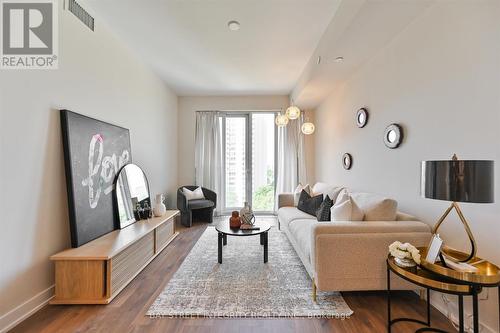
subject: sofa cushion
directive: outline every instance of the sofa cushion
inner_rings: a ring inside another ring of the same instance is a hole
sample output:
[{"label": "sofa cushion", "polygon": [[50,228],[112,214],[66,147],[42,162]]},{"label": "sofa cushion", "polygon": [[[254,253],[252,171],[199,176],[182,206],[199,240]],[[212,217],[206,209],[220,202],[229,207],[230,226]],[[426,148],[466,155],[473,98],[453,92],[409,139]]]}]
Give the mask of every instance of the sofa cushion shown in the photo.
[{"label": "sofa cushion", "polygon": [[345,189],[339,196],[336,203],[332,206],[331,211],[331,221],[363,221],[364,213],[352,198],[348,192]]},{"label": "sofa cushion", "polygon": [[371,193],[352,193],[352,197],[356,203],[363,211],[365,215],[364,218],[365,221],[395,221],[397,212],[397,201],[389,198],[384,197],[380,195]]},{"label": "sofa cushion", "polygon": [[310,261],[311,244],[311,233],[312,227],[316,222],[312,221],[309,219],[298,219],[290,222],[289,227],[289,231],[290,235],[294,238],[295,242],[299,248],[300,252]]},{"label": "sofa cushion", "polygon": [[278,218],[281,224],[288,226],[291,221],[298,219],[314,221],[316,218],[313,216],[299,210],[295,207],[281,207],[278,211]]},{"label": "sofa cushion", "polygon": [[333,202],[335,203],[340,192],[342,191],[343,187],[337,187],[332,185],[326,184],[328,183],[317,182],[312,188],[310,194],[313,195],[323,194],[324,197],[328,195]]},{"label": "sofa cushion", "polygon": [[300,197],[301,193],[303,190],[307,192],[309,194],[311,194],[311,188],[309,184],[303,185],[300,183],[299,183],[294,192],[294,206],[298,206],[298,204]]},{"label": "sofa cushion", "polygon": [[330,221],[330,210],[333,205],[333,202],[327,194],[316,213],[317,221]]},{"label": "sofa cushion", "polygon": [[197,209],[213,207],[214,206],[214,202],[210,200],[202,199],[196,199],[192,200],[189,200],[188,203],[188,209]]},{"label": "sofa cushion", "polygon": [[313,197],[304,190],[302,190],[297,207],[298,209],[311,215],[317,216],[316,215],[316,213],[320,206],[323,201],[323,195],[321,194]]}]

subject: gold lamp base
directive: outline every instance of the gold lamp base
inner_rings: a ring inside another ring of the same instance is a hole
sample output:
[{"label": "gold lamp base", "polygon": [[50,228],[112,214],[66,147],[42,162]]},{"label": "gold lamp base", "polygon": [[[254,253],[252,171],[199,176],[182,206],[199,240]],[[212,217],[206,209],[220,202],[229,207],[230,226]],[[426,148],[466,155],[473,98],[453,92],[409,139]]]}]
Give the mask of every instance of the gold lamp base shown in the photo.
[{"label": "gold lamp base", "polygon": [[446,257],[455,262],[469,262],[475,257],[477,250],[476,242],[473,235],[468,223],[463,214],[459,206],[456,202],[452,202],[450,206],[441,217],[437,222],[433,228],[433,233],[436,234],[440,226],[452,210],[455,209],[469,238],[471,245],[471,249],[469,254],[463,253],[449,247],[443,246],[442,252]]}]

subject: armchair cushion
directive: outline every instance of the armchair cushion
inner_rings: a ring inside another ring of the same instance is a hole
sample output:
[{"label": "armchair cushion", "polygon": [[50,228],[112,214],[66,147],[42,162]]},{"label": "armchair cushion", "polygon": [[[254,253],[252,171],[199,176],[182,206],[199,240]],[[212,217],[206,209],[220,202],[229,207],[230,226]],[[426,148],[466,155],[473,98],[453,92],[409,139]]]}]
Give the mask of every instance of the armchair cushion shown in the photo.
[{"label": "armchair cushion", "polygon": [[215,205],[213,201],[204,199],[194,199],[188,201],[188,209],[199,209],[213,207]]}]

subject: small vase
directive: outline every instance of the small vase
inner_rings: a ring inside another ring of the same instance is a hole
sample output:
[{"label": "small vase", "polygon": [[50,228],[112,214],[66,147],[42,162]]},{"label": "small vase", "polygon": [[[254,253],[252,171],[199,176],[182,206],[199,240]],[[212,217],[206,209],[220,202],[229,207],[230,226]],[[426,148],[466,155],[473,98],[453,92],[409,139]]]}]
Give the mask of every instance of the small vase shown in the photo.
[{"label": "small vase", "polygon": [[246,224],[253,225],[255,222],[255,217],[250,205],[249,205],[247,201],[246,203],[245,201],[244,206],[240,211],[240,219],[241,217],[242,224]]},{"label": "small vase", "polygon": [[160,217],[166,214],[166,207],[164,203],[164,198],[163,194],[157,194],[156,197],[155,201],[155,205],[153,209],[154,216],[156,217]]},{"label": "small vase", "polygon": [[232,215],[229,220],[230,224],[230,228],[233,229],[239,229],[241,225],[241,220],[237,211],[233,211],[232,214]]}]

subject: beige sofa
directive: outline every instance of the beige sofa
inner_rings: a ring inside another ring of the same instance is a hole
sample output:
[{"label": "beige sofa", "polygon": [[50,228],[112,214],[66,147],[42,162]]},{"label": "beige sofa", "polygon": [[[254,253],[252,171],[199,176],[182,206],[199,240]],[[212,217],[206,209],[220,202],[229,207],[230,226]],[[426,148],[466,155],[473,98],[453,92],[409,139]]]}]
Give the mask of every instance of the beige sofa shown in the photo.
[{"label": "beige sofa", "polygon": [[[316,217],[298,210],[294,205],[294,194],[280,194],[278,198],[278,214],[279,228],[285,232],[312,279],[313,296],[316,300],[316,288],[320,291],[350,291],[385,290],[387,273],[385,261],[388,253],[388,246],[395,241],[409,242],[416,246],[423,246],[428,244],[431,236],[431,230],[428,225],[407,214],[397,212],[395,220],[391,221],[353,221],[317,222]],[[396,278],[390,280],[394,289],[403,289],[408,290],[417,288]],[[358,193],[357,198],[375,195]],[[364,210],[363,200],[360,200],[359,207]]]}]

